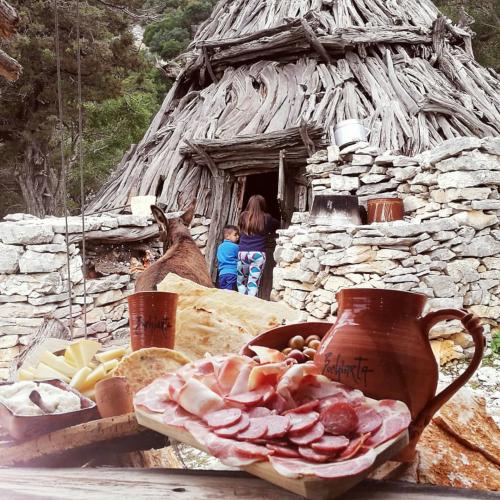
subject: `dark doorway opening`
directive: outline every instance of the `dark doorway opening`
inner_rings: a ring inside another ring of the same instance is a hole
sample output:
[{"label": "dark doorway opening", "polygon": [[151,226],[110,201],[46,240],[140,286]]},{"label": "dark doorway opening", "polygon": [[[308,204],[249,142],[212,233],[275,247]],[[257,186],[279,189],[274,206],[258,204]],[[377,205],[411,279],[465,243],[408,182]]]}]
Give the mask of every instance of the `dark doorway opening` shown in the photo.
[{"label": "dark doorway opening", "polygon": [[260,194],[265,198],[268,210],[271,215],[280,221],[280,212],[277,199],[278,185],[278,172],[271,172],[259,174],[249,175],[246,180],[245,192],[243,202],[243,210],[244,210],[249,199],[253,195]]},{"label": "dark doorway opening", "polygon": [[[249,175],[246,179],[242,210],[244,210],[249,199],[253,195],[260,194],[265,198],[268,211],[275,219],[280,220],[281,216],[279,206],[277,199],[278,187],[278,171],[273,171],[266,173]],[[276,264],[274,260],[273,255],[276,244],[275,237],[269,237],[266,251],[266,262],[259,289],[259,297],[266,300],[270,299],[272,288],[273,270]]]}]

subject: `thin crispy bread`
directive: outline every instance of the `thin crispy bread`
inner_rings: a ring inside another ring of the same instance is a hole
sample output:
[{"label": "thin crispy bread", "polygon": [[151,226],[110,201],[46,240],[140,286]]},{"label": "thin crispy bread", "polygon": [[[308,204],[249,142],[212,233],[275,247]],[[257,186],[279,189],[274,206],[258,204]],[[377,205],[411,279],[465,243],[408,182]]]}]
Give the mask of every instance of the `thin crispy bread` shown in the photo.
[{"label": "thin crispy bread", "polygon": [[145,348],[134,352],[124,357],[116,367],[112,373],[113,376],[122,376],[126,378],[134,394],[157,378],[176,370],[190,361],[184,354],[174,350],[159,348]]}]

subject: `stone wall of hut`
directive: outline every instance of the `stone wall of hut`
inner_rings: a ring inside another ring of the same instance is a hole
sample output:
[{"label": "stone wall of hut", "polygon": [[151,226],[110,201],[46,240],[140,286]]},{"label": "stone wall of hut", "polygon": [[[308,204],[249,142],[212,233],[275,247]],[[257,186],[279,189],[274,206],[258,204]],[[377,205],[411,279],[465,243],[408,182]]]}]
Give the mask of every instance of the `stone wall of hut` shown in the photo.
[{"label": "stone wall of hut", "polygon": [[[302,311],[305,319],[334,321],[337,310],[336,293],[344,287],[362,287],[385,288],[423,293],[429,297],[428,306],[432,310],[442,308],[468,308],[483,319],[487,333],[498,324],[500,316],[500,198],[498,188],[500,181],[500,138],[464,138],[449,140],[435,149],[411,158],[379,151],[364,144],[357,144],[340,151],[336,145],[309,158],[307,169],[313,193],[356,194],[364,206],[369,198],[398,196],[404,199],[405,220],[367,225],[339,225],[316,226],[309,223],[309,213],[295,213],[290,228],[280,231],[275,254],[276,266],[273,281],[273,300],[283,300],[293,307]],[[432,337],[455,336],[461,329],[459,324],[451,323],[436,325]],[[456,358],[470,353],[470,338],[455,346]]]},{"label": "stone wall of hut", "polygon": [[[47,316],[59,318],[68,325],[70,316],[67,256],[65,238],[65,222],[63,218],[51,218],[41,219],[25,214],[7,215],[0,225],[0,379],[7,378],[11,362],[36,333]],[[127,297],[133,292],[135,275],[160,256],[162,247],[156,239],[145,242],[119,244],[99,244],[99,236],[105,237],[111,231],[121,228],[126,232],[145,228],[153,224],[152,218],[129,215],[106,215],[87,217],[85,227],[93,236],[86,246],[87,336],[105,342],[128,335],[128,318]],[[71,311],[74,320],[73,337],[79,338],[85,335],[83,316],[84,293],[81,236],[81,218],[70,217],[68,227],[70,238],[76,242],[69,246],[69,263],[73,297]],[[210,220],[198,216],[193,220],[192,231],[193,237],[203,253],[207,238]]]}]

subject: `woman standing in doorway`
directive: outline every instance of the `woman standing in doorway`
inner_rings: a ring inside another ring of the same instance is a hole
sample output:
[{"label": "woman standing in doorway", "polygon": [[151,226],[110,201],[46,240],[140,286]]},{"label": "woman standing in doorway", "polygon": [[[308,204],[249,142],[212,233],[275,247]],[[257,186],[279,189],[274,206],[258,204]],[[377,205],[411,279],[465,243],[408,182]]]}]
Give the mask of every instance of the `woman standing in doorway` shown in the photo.
[{"label": "woman standing in doorway", "polygon": [[275,232],[281,224],[267,212],[266,203],[264,197],[260,195],[252,195],[248,201],[245,211],[242,212],[239,223],[240,231],[240,247],[238,257],[238,267],[237,284],[239,293],[252,296],[256,296],[258,292],[260,280],[266,261],[266,249],[267,237]]}]

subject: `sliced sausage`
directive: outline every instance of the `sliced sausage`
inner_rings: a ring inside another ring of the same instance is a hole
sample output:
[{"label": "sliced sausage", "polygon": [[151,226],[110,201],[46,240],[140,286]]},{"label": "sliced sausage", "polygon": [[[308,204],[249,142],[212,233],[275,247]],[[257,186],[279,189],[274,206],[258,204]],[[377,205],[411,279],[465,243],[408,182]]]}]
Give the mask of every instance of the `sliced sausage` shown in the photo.
[{"label": "sliced sausage", "polygon": [[248,440],[254,440],[262,438],[266,435],[268,426],[267,425],[264,418],[250,418],[250,423],[247,429],[237,434],[237,439]]},{"label": "sliced sausage", "polygon": [[284,446],[268,443],[266,445],[269,449],[273,451],[275,456],[278,456],[290,458],[300,458],[301,455],[299,454],[297,450],[288,446]]},{"label": "sliced sausage", "polygon": [[319,400],[314,400],[309,402],[308,402],[301,405],[295,408],[283,412],[283,416],[284,415],[291,413],[308,413],[314,410],[319,406],[320,402]]},{"label": "sliced sausage", "polygon": [[248,415],[252,418],[263,417],[273,414],[272,410],[269,409],[265,407],[258,406],[253,408],[252,408],[248,411]]},{"label": "sliced sausage", "polygon": [[290,419],[288,416],[274,415],[270,415],[266,417],[262,417],[266,422],[268,427],[266,437],[270,439],[277,438],[285,436],[291,425]]},{"label": "sliced sausage", "polygon": [[319,453],[330,454],[338,452],[343,450],[348,447],[349,443],[349,439],[344,436],[323,435],[321,439],[311,444],[311,446],[315,451]]},{"label": "sliced sausage", "polygon": [[354,457],[361,449],[364,443],[370,435],[370,433],[367,433],[350,441],[348,447],[339,455],[338,460],[347,460]]},{"label": "sliced sausage", "polygon": [[249,427],[250,423],[250,418],[246,413],[242,413],[240,420],[236,423],[231,426],[213,429],[213,432],[219,436],[229,438],[237,436],[238,433],[244,431]]},{"label": "sliced sausage", "polygon": [[287,415],[291,421],[289,432],[301,432],[313,427],[315,423],[319,420],[319,415],[317,412],[299,413],[292,412]]},{"label": "sliced sausage", "polygon": [[335,403],[322,410],[320,414],[320,420],[324,426],[326,431],[327,432],[333,435],[340,435],[344,436],[353,433],[358,428],[358,417],[352,405],[348,403],[339,402],[341,403]]},{"label": "sliced sausage", "polygon": [[319,440],[324,434],[325,430],[323,424],[320,422],[316,422],[313,427],[307,430],[300,433],[289,433],[288,438],[289,436],[290,441],[300,446],[307,445]]},{"label": "sliced sausage", "polygon": [[354,407],[355,411],[358,418],[358,426],[356,430],[359,434],[372,433],[376,432],[382,425],[383,421],[381,416],[374,408],[369,405],[365,404],[361,404]]},{"label": "sliced sausage", "polygon": [[235,408],[229,408],[216,411],[209,413],[204,417],[204,420],[210,427],[215,428],[227,427],[232,425],[236,423],[240,420],[242,413],[241,409]]},{"label": "sliced sausage", "polygon": [[303,446],[299,446],[298,451],[300,455],[304,458],[313,462],[321,463],[329,461],[332,458],[327,455],[322,454],[318,453],[313,449],[309,447]]}]

